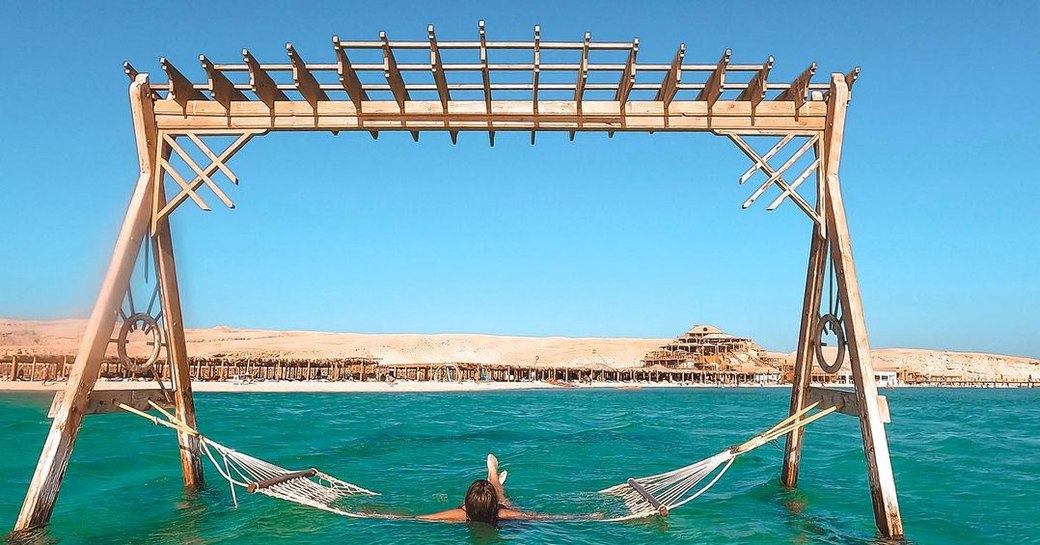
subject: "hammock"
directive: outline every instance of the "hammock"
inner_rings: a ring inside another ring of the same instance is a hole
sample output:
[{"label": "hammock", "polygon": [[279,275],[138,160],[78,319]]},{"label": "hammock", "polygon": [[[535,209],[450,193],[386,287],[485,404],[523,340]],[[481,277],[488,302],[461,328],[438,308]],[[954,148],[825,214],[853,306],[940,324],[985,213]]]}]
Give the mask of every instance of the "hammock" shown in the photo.
[{"label": "hammock", "polygon": [[[172,414],[149,401],[152,407],[162,413],[165,420],[122,404],[121,408],[163,426],[197,437],[203,451],[223,478],[229,483],[233,500],[237,508],[236,485],[250,493],[258,493],[352,518],[399,518],[392,515],[352,511],[340,506],[341,500],[356,496],[373,496],[378,494],[312,468],[304,470],[289,470],[229,448],[202,435]],[[624,483],[600,491],[601,494],[620,498],[624,511],[593,519],[586,517],[565,517],[560,520],[593,520],[615,522],[658,515],[667,516],[673,510],[697,498],[717,483],[739,456],[801,428],[837,409],[830,407],[805,416],[819,404],[815,403],[788,417],[769,429],[741,444],[729,448],[715,455],[682,468],[651,476],[629,479]],[[710,476],[706,485],[699,484]]]}]

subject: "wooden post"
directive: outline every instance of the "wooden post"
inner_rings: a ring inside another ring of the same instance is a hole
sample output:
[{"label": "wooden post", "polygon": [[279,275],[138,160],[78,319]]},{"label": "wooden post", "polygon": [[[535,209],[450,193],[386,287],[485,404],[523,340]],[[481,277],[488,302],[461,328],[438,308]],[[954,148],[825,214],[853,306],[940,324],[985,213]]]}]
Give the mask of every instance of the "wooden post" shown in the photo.
[{"label": "wooden post", "polygon": [[833,74],[828,102],[828,121],[825,144],[826,176],[824,184],[827,196],[828,212],[826,219],[827,233],[842,309],[842,316],[860,413],[859,418],[876,525],[886,538],[901,538],[904,532],[900,514],[885,428],[881,418],[864,314],[840,186],[838,171],[847,103],[849,99],[849,89],[843,74]]},{"label": "wooden post", "polygon": [[[827,246],[824,232],[819,223],[813,222],[807,274],[803,299],[803,304],[790,404],[790,414],[794,415],[806,406],[806,396],[811,380],[814,354],[815,330],[822,294],[827,261]],[[783,485],[793,488],[797,483],[804,426],[787,435],[781,479]],[[822,189],[822,180],[817,181],[817,212],[824,215],[826,194]]]},{"label": "wooden post", "polygon": [[131,83],[129,92],[136,138],[140,157],[140,173],[125,218],[118,234],[112,257],[85,331],[65,390],[65,394],[54,418],[14,528],[17,532],[43,526],[49,521],[86,408],[89,396],[96,383],[100,369],[133,268],[150,220],[153,175],[147,150],[152,149],[145,123],[155,118],[152,109],[151,91],[147,75],[141,74]]},{"label": "wooden post", "polygon": [[[155,224],[154,243],[156,270],[160,286],[161,302],[166,331],[168,362],[174,388],[173,397],[177,417],[191,428],[197,428],[191,380],[190,365],[187,353],[171,230],[168,216],[163,216]],[[183,481],[186,488],[197,489],[203,485],[203,471],[198,437],[183,431],[178,432]],[[160,210],[167,204],[161,169],[153,168],[156,175],[154,185],[156,210]],[[170,152],[165,144],[158,144],[164,149],[147,155],[154,161],[160,154],[165,157]],[[151,128],[155,143],[164,141],[155,136],[154,123]]]}]

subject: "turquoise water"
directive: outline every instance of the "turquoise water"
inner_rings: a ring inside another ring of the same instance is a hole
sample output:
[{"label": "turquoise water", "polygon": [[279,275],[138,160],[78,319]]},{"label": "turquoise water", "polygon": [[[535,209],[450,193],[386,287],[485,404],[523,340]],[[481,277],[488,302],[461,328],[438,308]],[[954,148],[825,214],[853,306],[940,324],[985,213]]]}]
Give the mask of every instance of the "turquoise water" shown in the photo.
[{"label": "turquoise water", "polygon": [[[201,428],[212,438],[290,468],[315,467],[384,494],[379,500],[401,512],[418,513],[456,506],[469,482],[482,474],[485,453],[495,451],[510,474],[506,488],[521,507],[558,514],[589,509],[595,497],[588,493],[631,477],[671,469],[708,456],[785,416],[787,389],[728,389],[648,390],[636,391],[544,391],[442,394],[198,394]],[[340,543],[421,543],[425,544],[654,543],[872,543],[876,541],[856,419],[841,415],[830,416],[809,429],[799,490],[787,491],[778,485],[781,451],[769,445],[741,458],[713,490],[666,519],[625,523],[513,522],[499,529],[403,521],[351,520],[260,496],[243,495],[236,510],[223,480],[208,466],[209,487],[194,496],[182,492],[174,434],[128,414],[89,416],[76,447],[51,527],[29,542],[169,544]],[[887,390],[895,422],[888,427],[908,540],[917,544],[1037,543],[1040,523],[1040,390]],[[0,395],[0,526],[11,527],[48,426],[45,396]]]}]

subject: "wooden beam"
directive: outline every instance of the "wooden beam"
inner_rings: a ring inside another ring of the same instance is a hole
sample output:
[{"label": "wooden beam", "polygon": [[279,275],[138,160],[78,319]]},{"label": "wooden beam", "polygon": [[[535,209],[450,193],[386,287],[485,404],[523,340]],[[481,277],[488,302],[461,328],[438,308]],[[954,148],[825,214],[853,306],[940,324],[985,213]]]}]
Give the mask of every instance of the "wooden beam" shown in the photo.
[{"label": "wooden beam", "polygon": [[[539,82],[541,66],[540,45],[540,26],[535,24],[532,48],[533,52],[532,79],[532,111],[536,117],[539,113]],[[531,131],[531,145],[535,145],[536,131]]]},{"label": "wooden beam", "polygon": [[383,61],[383,68],[384,76],[399,107],[402,113],[405,109],[405,103],[410,100],[409,94],[388,39],[386,33],[381,31],[380,34],[380,39],[382,43]]},{"label": "wooden beam", "polygon": [[635,83],[636,75],[636,67],[639,42],[638,38],[634,38],[632,43],[632,47],[630,51],[623,71],[619,80],[618,87],[614,100],[619,102],[622,112]]},{"label": "wooden beam", "polygon": [[336,130],[340,131],[435,130],[487,131],[489,120],[496,130],[663,131],[733,131],[742,134],[811,134],[824,128],[826,107],[824,102],[807,102],[796,118],[793,102],[765,101],[755,109],[753,119],[750,102],[721,100],[715,104],[709,119],[706,102],[676,101],[665,110],[663,103],[652,101],[628,101],[625,113],[625,126],[621,127],[620,105],[612,101],[587,101],[579,119],[576,104],[572,101],[539,101],[539,115],[532,115],[533,104],[529,101],[513,100],[494,100],[490,117],[483,101],[452,101],[446,114],[440,101],[411,101],[406,112],[401,113],[396,102],[366,101],[363,117],[349,101],[331,101],[323,103],[316,123],[310,105],[303,101],[277,102],[272,113],[264,104],[253,101],[235,103],[229,124],[226,109],[211,101],[197,101],[190,104],[191,115],[186,117],[179,105],[172,101],[160,100],[155,103],[158,127],[165,130],[191,132],[205,131],[278,130]]},{"label": "wooden beam", "polygon": [[768,75],[774,63],[774,56],[769,56],[761,68],[755,75],[738,97],[737,100],[742,101],[751,101],[753,109],[764,99],[768,83]]},{"label": "wooden beam", "polygon": [[291,43],[286,43],[286,49],[292,65],[292,76],[297,88],[306,101],[312,106],[316,114],[318,102],[324,101],[328,101],[328,96],[321,88],[319,84]]},{"label": "wooden beam", "polygon": [[[119,404],[125,404],[141,411],[147,411],[153,409],[148,402],[153,402],[164,408],[173,408],[173,404],[166,400],[166,394],[163,390],[156,388],[124,390],[94,390],[90,394],[84,411],[84,415],[120,412]],[[65,391],[57,391],[54,396],[48,414],[48,418],[54,418],[58,415],[65,396]]]},{"label": "wooden beam", "polygon": [[494,147],[494,130],[491,130],[492,126],[490,117],[492,112],[492,96],[486,35],[485,20],[480,20],[478,24],[479,40],[479,49],[482,81],[484,96],[485,110],[486,108],[489,142],[490,146]]},{"label": "wooden beam", "polygon": [[150,203],[154,175],[151,160],[155,146],[151,91],[147,74],[140,74],[130,86],[130,98],[139,158],[140,172],[126,215],[117,237],[114,250],[67,382],[64,397],[54,417],[15,526],[14,531],[23,531],[43,526],[49,521],[89,400],[97,380],[101,366],[129,280],[143,240],[147,233],[151,208]]},{"label": "wooden beam", "polygon": [[726,70],[729,64],[732,51],[730,49],[726,49],[705,84],[705,85],[698,94],[696,100],[701,101],[707,101],[709,108],[709,112],[721,95],[722,90],[725,84],[725,78]]},{"label": "wooden beam", "polygon": [[827,195],[827,234],[842,311],[842,319],[849,350],[851,367],[859,409],[860,428],[867,465],[868,480],[877,527],[887,539],[900,539],[904,535],[885,427],[881,416],[863,308],[840,185],[839,168],[849,90],[844,75],[839,73],[832,75],[827,105],[829,122],[825,134],[825,186]]},{"label": "wooden beam", "polygon": [[431,69],[434,81],[437,88],[439,98],[445,111],[447,111],[448,103],[451,99],[447,84],[442,60],[437,43],[434,27],[432,24],[428,26],[428,36],[430,44],[430,59]]},{"label": "wooden beam", "polygon": [[[858,417],[861,411],[855,391],[809,386],[806,398],[806,404],[819,403],[818,408],[823,409],[835,406],[837,412],[844,414]],[[887,397],[879,395],[877,399],[879,404],[879,412],[882,423],[891,423]]]},{"label": "wooden beam", "polygon": [[185,109],[189,100],[207,100],[207,98],[201,91],[194,88],[194,84],[178,70],[163,56],[160,60],[160,66],[167,75],[170,85],[170,98],[174,100]]},{"label": "wooden beam", "polygon": [[136,78],[139,73],[129,62],[124,62],[123,65],[124,72],[129,78],[132,83]]},{"label": "wooden beam", "polygon": [[663,102],[665,109],[668,109],[678,90],[678,86],[681,81],[682,73],[681,67],[685,53],[685,43],[679,45],[680,46],[658,90],[655,100]]},{"label": "wooden beam", "polygon": [[285,93],[278,89],[276,84],[268,73],[262,68],[260,64],[251,54],[247,49],[242,49],[242,54],[250,76],[250,85],[253,91],[261,101],[272,111],[275,106],[275,102],[289,100]]},{"label": "wooden beam", "polygon": [[363,87],[357,74],[353,68],[350,61],[340,43],[338,36],[333,36],[333,46],[336,54],[338,67],[337,69],[340,82],[357,110],[360,112],[362,107],[362,102],[369,100],[368,96]]},{"label": "wooden beam", "polygon": [[796,113],[805,104],[810,82],[818,65],[814,62],[794,80],[787,89],[777,96],[775,100],[780,101],[793,101],[796,106]]},{"label": "wooden beam", "polygon": [[850,94],[851,95],[852,88],[854,84],[859,78],[861,70],[858,66],[852,70],[845,75],[846,86],[848,86]]},{"label": "wooden beam", "polygon": [[[582,103],[588,76],[589,55],[589,51],[591,39],[591,34],[587,31],[584,36],[580,61],[578,66],[574,97],[579,117],[579,124],[582,110]],[[569,138],[572,142],[575,136],[575,132],[570,130]]]},{"label": "wooden beam", "polygon": [[235,88],[234,84],[219,70],[215,66],[205,55],[200,55],[199,59],[202,66],[207,75],[209,87],[215,101],[223,106],[230,115],[232,101],[244,101],[248,100],[244,93]]}]

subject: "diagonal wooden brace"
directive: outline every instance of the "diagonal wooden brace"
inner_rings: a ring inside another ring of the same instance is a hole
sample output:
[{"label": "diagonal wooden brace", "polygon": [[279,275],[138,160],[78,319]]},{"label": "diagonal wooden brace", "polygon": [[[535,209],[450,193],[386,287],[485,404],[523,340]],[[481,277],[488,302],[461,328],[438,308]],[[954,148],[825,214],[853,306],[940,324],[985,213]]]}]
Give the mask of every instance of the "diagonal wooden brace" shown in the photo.
[{"label": "diagonal wooden brace", "polygon": [[192,158],[176,141],[174,137],[170,136],[168,133],[164,133],[162,137],[172,150],[176,152],[195,173],[198,177],[202,179],[218,197],[228,208],[234,208],[234,204],[219,187],[216,183]]},{"label": "diagonal wooden brace", "polygon": [[783,179],[782,174],[789,168],[807,151],[818,141],[818,135],[813,136],[789,159],[778,170],[771,167],[766,160],[751,148],[738,134],[728,134],[729,138],[753,161],[770,177],[741,205],[746,209],[773,184],[779,185],[785,196],[789,196],[802,211],[817,223],[821,224],[822,220],[816,210],[794,191],[790,185]]}]

